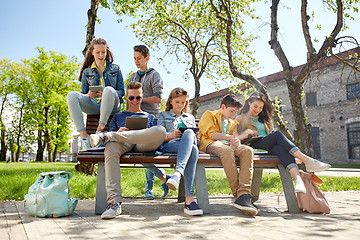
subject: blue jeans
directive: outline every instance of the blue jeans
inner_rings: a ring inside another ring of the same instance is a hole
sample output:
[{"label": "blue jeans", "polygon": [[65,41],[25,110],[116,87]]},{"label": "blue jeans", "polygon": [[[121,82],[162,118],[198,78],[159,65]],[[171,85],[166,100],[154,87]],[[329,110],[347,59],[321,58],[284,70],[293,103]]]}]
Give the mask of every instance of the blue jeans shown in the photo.
[{"label": "blue jeans", "polygon": [[278,156],[281,162],[286,169],[289,170],[294,167],[298,167],[295,161],[295,157],[292,154],[298,150],[299,150],[291,141],[287,139],[285,135],[283,135],[283,133],[279,131],[274,131],[268,135],[250,144],[251,147],[255,149],[263,149],[269,152],[269,154],[276,155]]},{"label": "blue jeans", "polygon": [[68,93],[67,98],[68,109],[77,131],[81,131],[86,130],[85,128],[82,111],[90,115],[95,115],[100,114],[99,124],[100,123],[106,126],[109,116],[120,111],[120,100],[114,88],[106,86],[103,91],[101,102],[99,103],[84,94],[74,91]]},{"label": "blue jeans", "polygon": [[155,175],[157,178],[161,178],[165,173],[165,170],[161,168],[157,168],[156,165],[152,164],[143,164],[144,167],[149,167],[145,169],[146,180],[145,185],[145,189],[147,189],[152,190],[154,185]]},{"label": "blue jeans", "polygon": [[199,152],[197,145],[196,135],[190,128],[183,133],[181,138],[174,139],[168,142],[164,143],[163,148],[164,152],[173,153],[177,153],[177,163],[174,171],[180,172],[184,176],[185,186],[185,195],[186,197],[190,196],[194,196],[194,183],[196,168]]}]

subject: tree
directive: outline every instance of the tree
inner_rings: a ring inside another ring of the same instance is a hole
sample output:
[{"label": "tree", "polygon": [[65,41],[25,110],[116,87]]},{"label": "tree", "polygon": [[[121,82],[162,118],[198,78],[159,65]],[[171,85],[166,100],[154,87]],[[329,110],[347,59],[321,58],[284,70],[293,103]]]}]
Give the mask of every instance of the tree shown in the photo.
[{"label": "tree", "polygon": [[28,68],[22,63],[17,63],[18,68],[17,68],[15,81],[13,81],[12,88],[12,93],[9,99],[9,108],[11,112],[11,121],[6,130],[6,139],[7,145],[11,146],[12,157],[11,161],[17,162],[19,158],[21,152],[32,152],[32,145],[35,141],[34,134],[33,134],[36,130],[35,125],[32,120],[30,115],[31,111],[28,104],[28,96],[32,89],[32,86],[29,80],[28,74],[29,72]]},{"label": "tree", "polygon": [[87,12],[88,20],[87,29],[85,46],[82,52],[85,57],[87,50],[90,45],[90,44],[94,37],[95,30],[95,26],[97,19],[97,13],[99,2],[99,0],[91,0],[90,8]]},{"label": "tree", "polygon": [[[330,1],[323,1],[329,8],[337,14],[337,21],[332,32],[324,41],[318,52],[313,46],[308,24],[310,18],[307,12],[307,0],[301,0],[301,16],[303,36],[308,50],[307,61],[299,75],[295,76],[292,71],[294,69],[290,65],[285,53],[282,48],[277,36],[279,30],[279,26],[277,20],[278,7],[280,0],[272,0],[271,5],[271,38],[269,43],[275,54],[282,66],[287,85],[292,108],[295,125],[294,137],[297,144],[303,152],[311,155],[313,151],[312,148],[310,130],[307,124],[302,102],[303,86],[313,67],[325,58],[333,47],[337,37],[340,31],[343,27],[344,8],[343,1],[347,4],[344,9],[357,11],[351,4],[351,1],[346,1],[337,0],[336,2]],[[250,74],[244,74],[237,66],[234,61],[232,41],[236,36],[236,22],[234,17],[235,13],[233,6],[239,4],[235,1],[227,0],[211,1],[216,18],[221,22],[226,30],[224,37],[229,60],[229,66],[234,76],[244,80],[252,84],[260,91],[264,93],[271,99],[264,86],[254,77]],[[280,129],[291,139],[293,139],[285,124],[282,122],[280,114],[276,110],[274,118]],[[357,3],[359,1],[352,1]]]},{"label": "tree", "polygon": [[[220,33],[221,29],[217,27],[216,22],[211,14],[211,7],[208,1],[175,1],[153,0],[137,2],[118,0],[113,7],[120,16],[126,12],[138,20],[130,25],[139,39],[151,48],[165,50],[164,56],[159,59],[164,65],[164,66],[174,58],[180,63],[186,65],[186,71],[189,71],[194,81],[195,89],[195,95],[193,101],[193,105],[192,114],[196,116],[197,112],[201,84],[200,80],[204,75],[209,79],[215,80],[224,79],[229,82],[233,80],[232,76],[226,67],[227,63],[222,60],[224,56],[215,40]],[[245,43],[251,42],[251,37],[240,39]],[[239,15],[243,12],[244,8],[239,8]],[[183,76],[188,79],[188,73]],[[242,50],[247,48],[243,45]],[[216,85],[216,80],[212,82]]]},{"label": "tree", "polygon": [[90,10],[89,8],[87,12],[88,20],[86,38],[85,46],[82,52],[82,53],[85,57],[88,48],[89,48],[91,41],[94,39],[95,35],[95,28],[96,22],[100,23],[100,19],[97,17],[97,13],[99,5],[99,4],[104,7],[109,9],[110,7],[107,1],[108,0],[90,0]]},{"label": "tree", "polygon": [[17,77],[17,70],[18,66],[7,59],[1,59],[0,62],[0,105],[0,144],[1,148],[0,157],[0,161],[5,161],[6,159],[6,154],[8,146],[7,147],[6,140],[6,127],[4,122],[5,110],[8,104],[8,99],[11,93],[12,93],[12,89],[13,83]]},{"label": "tree", "polygon": [[[36,48],[39,52],[36,58],[29,60],[28,64],[30,68],[30,77],[33,88],[33,90],[29,95],[29,105],[31,105],[33,119],[35,120],[37,128],[37,152],[36,161],[43,161],[43,154],[46,146],[48,151],[48,160],[52,162],[52,157],[51,152],[56,148],[52,145],[55,138],[51,133],[57,130],[64,131],[64,126],[69,127],[70,117],[67,111],[63,110],[68,108],[67,107],[65,99],[67,92],[78,89],[78,83],[74,81],[79,65],[75,57],[69,58],[62,54],[51,51],[47,52],[40,48]],[[69,136],[61,136],[66,138],[61,141],[67,141]],[[57,120],[61,121],[60,126]]]}]

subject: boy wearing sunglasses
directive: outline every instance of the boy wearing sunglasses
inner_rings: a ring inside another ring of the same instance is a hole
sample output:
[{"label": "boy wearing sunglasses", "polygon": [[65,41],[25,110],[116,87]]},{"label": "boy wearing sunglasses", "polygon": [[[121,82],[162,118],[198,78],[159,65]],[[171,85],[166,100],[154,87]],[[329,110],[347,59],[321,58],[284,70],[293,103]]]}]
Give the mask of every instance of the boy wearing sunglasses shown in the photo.
[{"label": "boy wearing sunglasses", "polygon": [[[142,85],[143,94],[144,94],[141,105],[141,109],[146,112],[153,114],[157,118],[159,117],[160,109],[160,104],[162,99],[163,89],[163,81],[159,73],[155,69],[148,66],[148,64],[150,57],[149,49],[144,45],[135,45],[134,48],[134,61],[139,71],[134,72],[130,77],[129,82],[140,82]],[[157,168],[152,163],[146,170],[145,197],[150,200],[155,198],[152,190],[154,185],[155,176],[159,178],[162,184],[163,192],[164,190],[163,197],[167,196],[169,192],[169,189],[166,184],[167,180],[172,176],[168,176],[165,178],[160,177],[166,172],[161,168]]]},{"label": "boy wearing sunglasses", "polygon": [[[120,183],[120,157],[124,154],[131,151],[140,152],[147,152],[156,150],[161,145],[165,138],[166,134],[165,128],[157,125],[157,121],[154,115],[148,113],[143,111],[140,106],[143,98],[142,88],[142,84],[138,82],[129,82],[127,86],[126,95],[128,110],[123,112],[118,113],[113,117],[109,126],[109,132],[96,134],[92,134],[90,137],[90,142],[92,147],[96,147],[106,143],[104,155],[105,155],[105,183],[107,195],[107,204],[106,209],[101,216],[104,219],[111,219],[121,214],[121,209],[122,195]],[[148,118],[147,128],[139,130],[130,130],[125,127],[126,117],[144,117]],[[166,174],[162,177],[166,179]]]}]

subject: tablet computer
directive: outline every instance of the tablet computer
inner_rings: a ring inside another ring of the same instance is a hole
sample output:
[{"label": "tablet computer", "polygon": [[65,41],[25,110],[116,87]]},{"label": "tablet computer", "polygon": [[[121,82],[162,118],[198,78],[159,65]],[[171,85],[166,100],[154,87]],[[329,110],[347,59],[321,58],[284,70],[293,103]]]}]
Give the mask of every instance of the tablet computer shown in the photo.
[{"label": "tablet computer", "polygon": [[180,127],[179,130],[183,133],[185,130],[190,129],[194,131],[194,133],[198,132],[199,130],[199,128],[197,127]]},{"label": "tablet computer", "polygon": [[96,92],[103,91],[103,86],[89,86],[89,90],[92,91]]},{"label": "tablet computer", "polygon": [[146,117],[127,117],[125,121],[125,127],[129,129],[130,130],[138,130],[147,128],[148,118]]},{"label": "tablet computer", "polygon": [[262,138],[262,136],[254,136],[256,137],[251,137],[248,141],[248,143],[251,143],[256,141]]}]

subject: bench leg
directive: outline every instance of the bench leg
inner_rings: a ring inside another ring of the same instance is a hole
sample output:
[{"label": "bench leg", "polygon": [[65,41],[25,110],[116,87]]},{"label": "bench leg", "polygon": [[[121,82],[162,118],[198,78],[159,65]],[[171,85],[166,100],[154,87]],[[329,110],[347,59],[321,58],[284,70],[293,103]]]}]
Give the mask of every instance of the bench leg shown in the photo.
[{"label": "bench leg", "polygon": [[106,190],[105,185],[105,173],[104,162],[98,162],[97,177],[96,193],[95,208],[95,214],[100,215],[98,214],[102,214],[105,211],[107,198]]},{"label": "bench leg", "polygon": [[288,172],[283,166],[284,165],[280,164],[277,166],[280,174],[284,192],[288,208],[289,213],[298,213],[300,212],[293,184],[291,175]]},{"label": "bench leg", "polygon": [[182,177],[180,180],[178,191],[178,201],[179,203],[184,202],[185,202],[185,185],[184,180]]},{"label": "bench leg", "polygon": [[254,168],[252,182],[251,190],[252,196],[252,201],[255,202],[259,199],[260,189],[262,176],[263,170],[263,168]]},{"label": "bench leg", "polygon": [[205,166],[203,163],[197,163],[195,179],[196,190],[197,202],[199,206],[199,207],[203,209],[204,214],[206,214],[210,213],[210,207],[208,193],[207,183],[206,179]]}]

